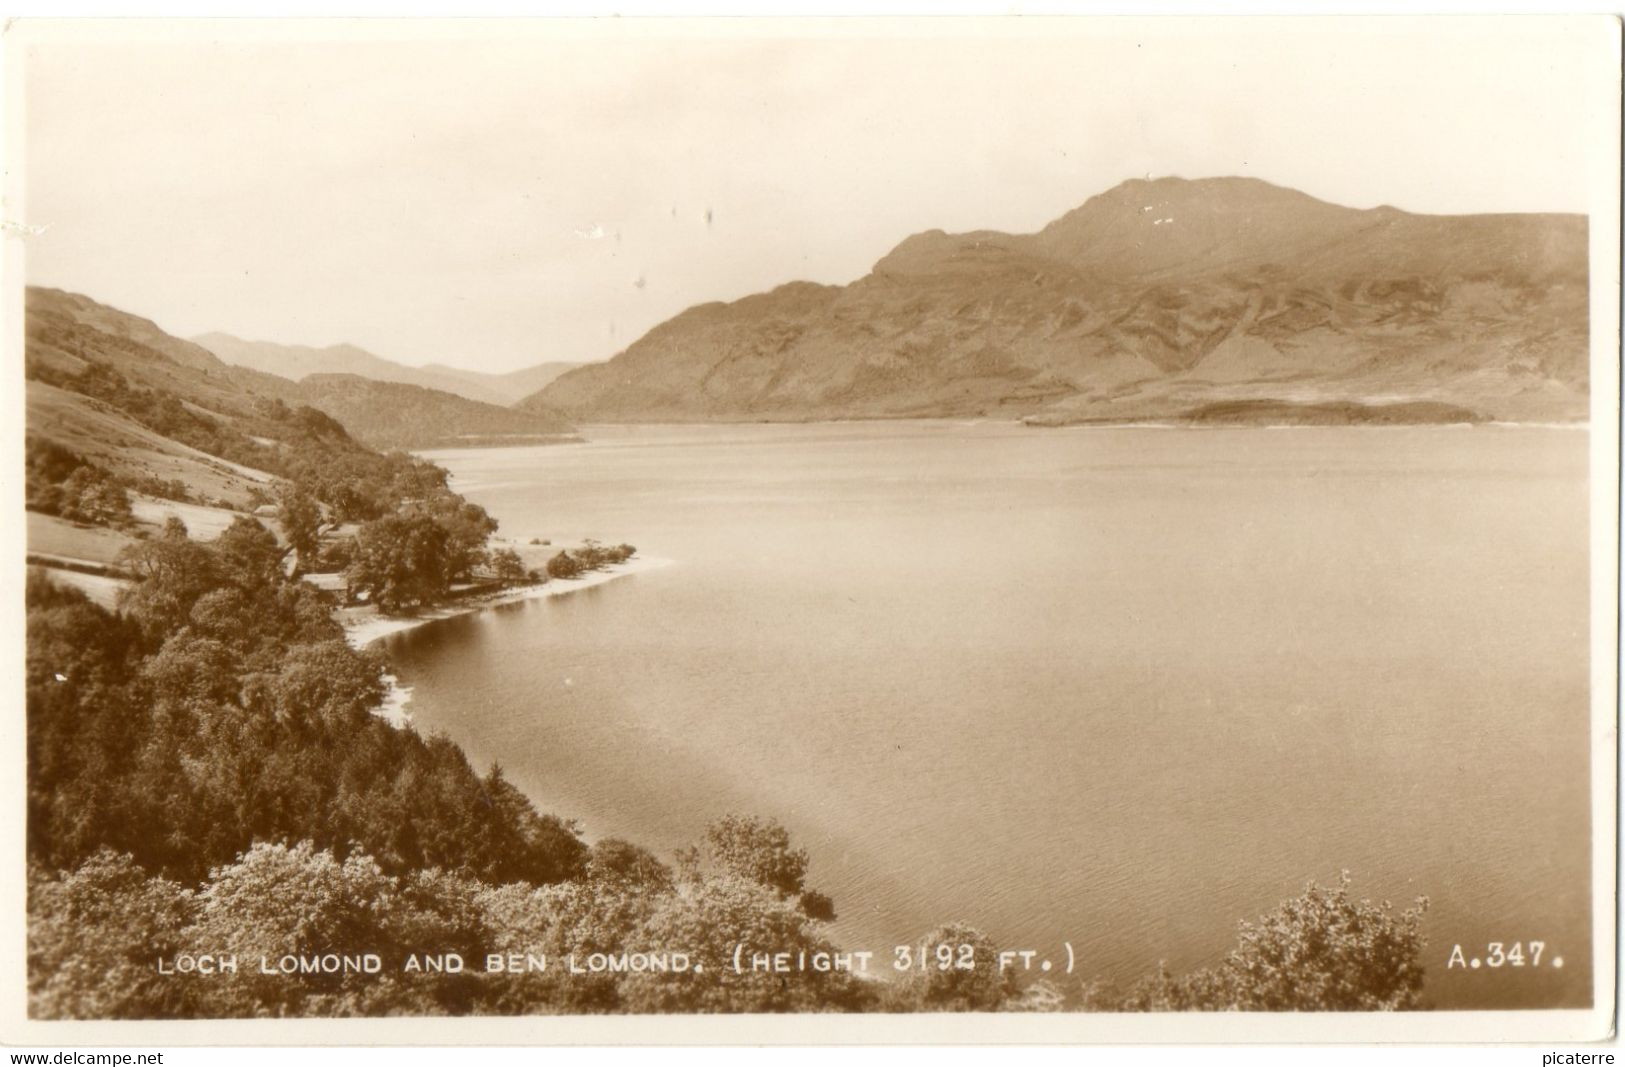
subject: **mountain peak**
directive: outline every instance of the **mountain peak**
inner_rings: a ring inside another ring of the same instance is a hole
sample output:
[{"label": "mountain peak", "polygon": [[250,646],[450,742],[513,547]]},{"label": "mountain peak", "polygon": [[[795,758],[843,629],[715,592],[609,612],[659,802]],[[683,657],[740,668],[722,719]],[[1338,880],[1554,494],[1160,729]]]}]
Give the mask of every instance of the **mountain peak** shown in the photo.
[{"label": "mountain peak", "polygon": [[1370,213],[1327,203],[1303,193],[1251,177],[1232,176],[1194,179],[1167,176],[1129,179],[1094,196],[1032,235],[1015,235],[986,230],[955,234],[934,228],[907,237],[874,266],[876,276],[928,275],[986,269],[990,263],[1030,265],[1033,259],[1057,260],[1082,272],[1123,277],[1156,273],[1176,267],[1183,271],[1271,262],[1295,242],[1323,243],[1369,221]]},{"label": "mountain peak", "polygon": [[1261,266],[1291,258],[1295,251],[1336,241],[1369,221],[1365,212],[1332,204],[1255,178],[1231,176],[1191,180],[1179,177],[1132,179],[1090,199],[1045,227],[1033,239],[1045,253],[1079,268],[1121,277],[1155,275],[1172,269],[1187,274]]},{"label": "mountain peak", "polygon": [[1307,194],[1251,176],[1216,176],[1193,179],[1175,175],[1167,175],[1154,178],[1130,178],[1091,199],[1122,196],[1163,195],[1173,196],[1188,195],[1220,196],[1237,198],[1244,197],[1306,199],[1314,200]]},{"label": "mountain peak", "polygon": [[802,300],[782,291],[690,309],[657,326],[608,363],[578,369],[544,389],[539,401],[585,422],[998,414],[1065,420],[1168,418],[1213,401],[1312,398],[1341,402],[1401,396],[1447,403],[1500,417],[1568,418],[1586,410],[1586,219],[1566,216],[1432,216],[1345,207],[1252,177],[1165,177],[1131,179],[1091,197],[1035,234],[925,230],[903,240],[861,280]]}]

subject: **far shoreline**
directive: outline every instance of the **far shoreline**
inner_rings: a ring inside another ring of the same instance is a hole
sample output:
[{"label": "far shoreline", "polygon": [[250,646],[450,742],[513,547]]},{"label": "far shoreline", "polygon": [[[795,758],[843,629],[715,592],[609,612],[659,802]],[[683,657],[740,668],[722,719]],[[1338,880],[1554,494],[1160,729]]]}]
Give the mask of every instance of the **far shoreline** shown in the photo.
[{"label": "far shoreline", "polygon": [[[1258,419],[1195,419],[1180,415],[1111,416],[1041,422],[1036,415],[987,414],[849,417],[769,418],[614,420],[585,421],[580,424],[581,440],[553,445],[593,445],[592,430],[685,430],[710,427],[721,429],[766,428],[848,427],[878,425],[942,425],[965,426],[985,424],[1036,430],[1117,429],[1175,429],[1210,430],[1307,428],[1324,429],[1400,429],[1470,427],[1515,428],[1590,429],[1591,418],[1508,419],[1484,415],[1471,419],[1418,419],[1413,421]],[[430,459],[454,452],[536,447],[517,443],[456,447],[450,446],[416,449],[412,453]]]}]

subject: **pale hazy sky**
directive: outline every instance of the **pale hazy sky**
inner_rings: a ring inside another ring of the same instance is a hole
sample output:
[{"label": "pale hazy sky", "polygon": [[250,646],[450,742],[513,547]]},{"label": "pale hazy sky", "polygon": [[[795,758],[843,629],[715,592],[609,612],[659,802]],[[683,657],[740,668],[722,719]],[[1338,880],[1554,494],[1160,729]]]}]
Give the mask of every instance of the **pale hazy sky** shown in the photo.
[{"label": "pale hazy sky", "polygon": [[25,197],[6,216],[42,231],[27,239],[27,281],[77,290],[187,335],[217,329],[254,339],[321,345],[347,340],[391,359],[504,371],[543,361],[605,358],[692,303],[737,298],[790,280],[853,281],[906,235],[926,229],[1031,231],[1128,177],[1252,175],[1342,204],[1433,212],[1586,211],[1598,148],[1575,112],[1597,95],[1598,26],[1525,19],[1421,24],[1398,20],[1258,22],[1152,21],[842,23],[808,35],[805,23],[580,21],[558,24],[367,25],[368,43],[340,28],[239,25],[171,35],[158,26],[39,27],[26,55]]}]

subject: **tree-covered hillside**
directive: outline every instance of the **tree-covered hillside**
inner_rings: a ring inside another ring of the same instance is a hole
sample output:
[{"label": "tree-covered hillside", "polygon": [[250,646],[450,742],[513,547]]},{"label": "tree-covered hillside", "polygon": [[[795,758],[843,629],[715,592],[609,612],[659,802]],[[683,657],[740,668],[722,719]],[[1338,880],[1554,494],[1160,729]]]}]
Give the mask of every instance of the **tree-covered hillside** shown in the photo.
[{"label": "tree-covered hillside", "polygon": [[298,383],[307,402],[339,420],[354,436],[377,448],[434,448],[541,444],[578,440],[571,425],[559,415],[542,409],[516,410],[410,384],[376,381],[352,374],[313,374]]}]

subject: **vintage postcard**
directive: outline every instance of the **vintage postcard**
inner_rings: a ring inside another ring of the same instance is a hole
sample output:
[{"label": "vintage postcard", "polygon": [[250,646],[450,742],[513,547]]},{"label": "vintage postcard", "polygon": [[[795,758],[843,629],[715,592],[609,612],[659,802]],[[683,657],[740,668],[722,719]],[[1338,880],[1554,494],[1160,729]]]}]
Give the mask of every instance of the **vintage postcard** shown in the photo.
[{"label": "vintage postcard", "polygon": [[8,597],[0,1034],[10,1044],[1601,1040],[1613,1031],[1616,963],[1620,30],[1612,18],[1084,18],[18,21],[5,29]]}]

